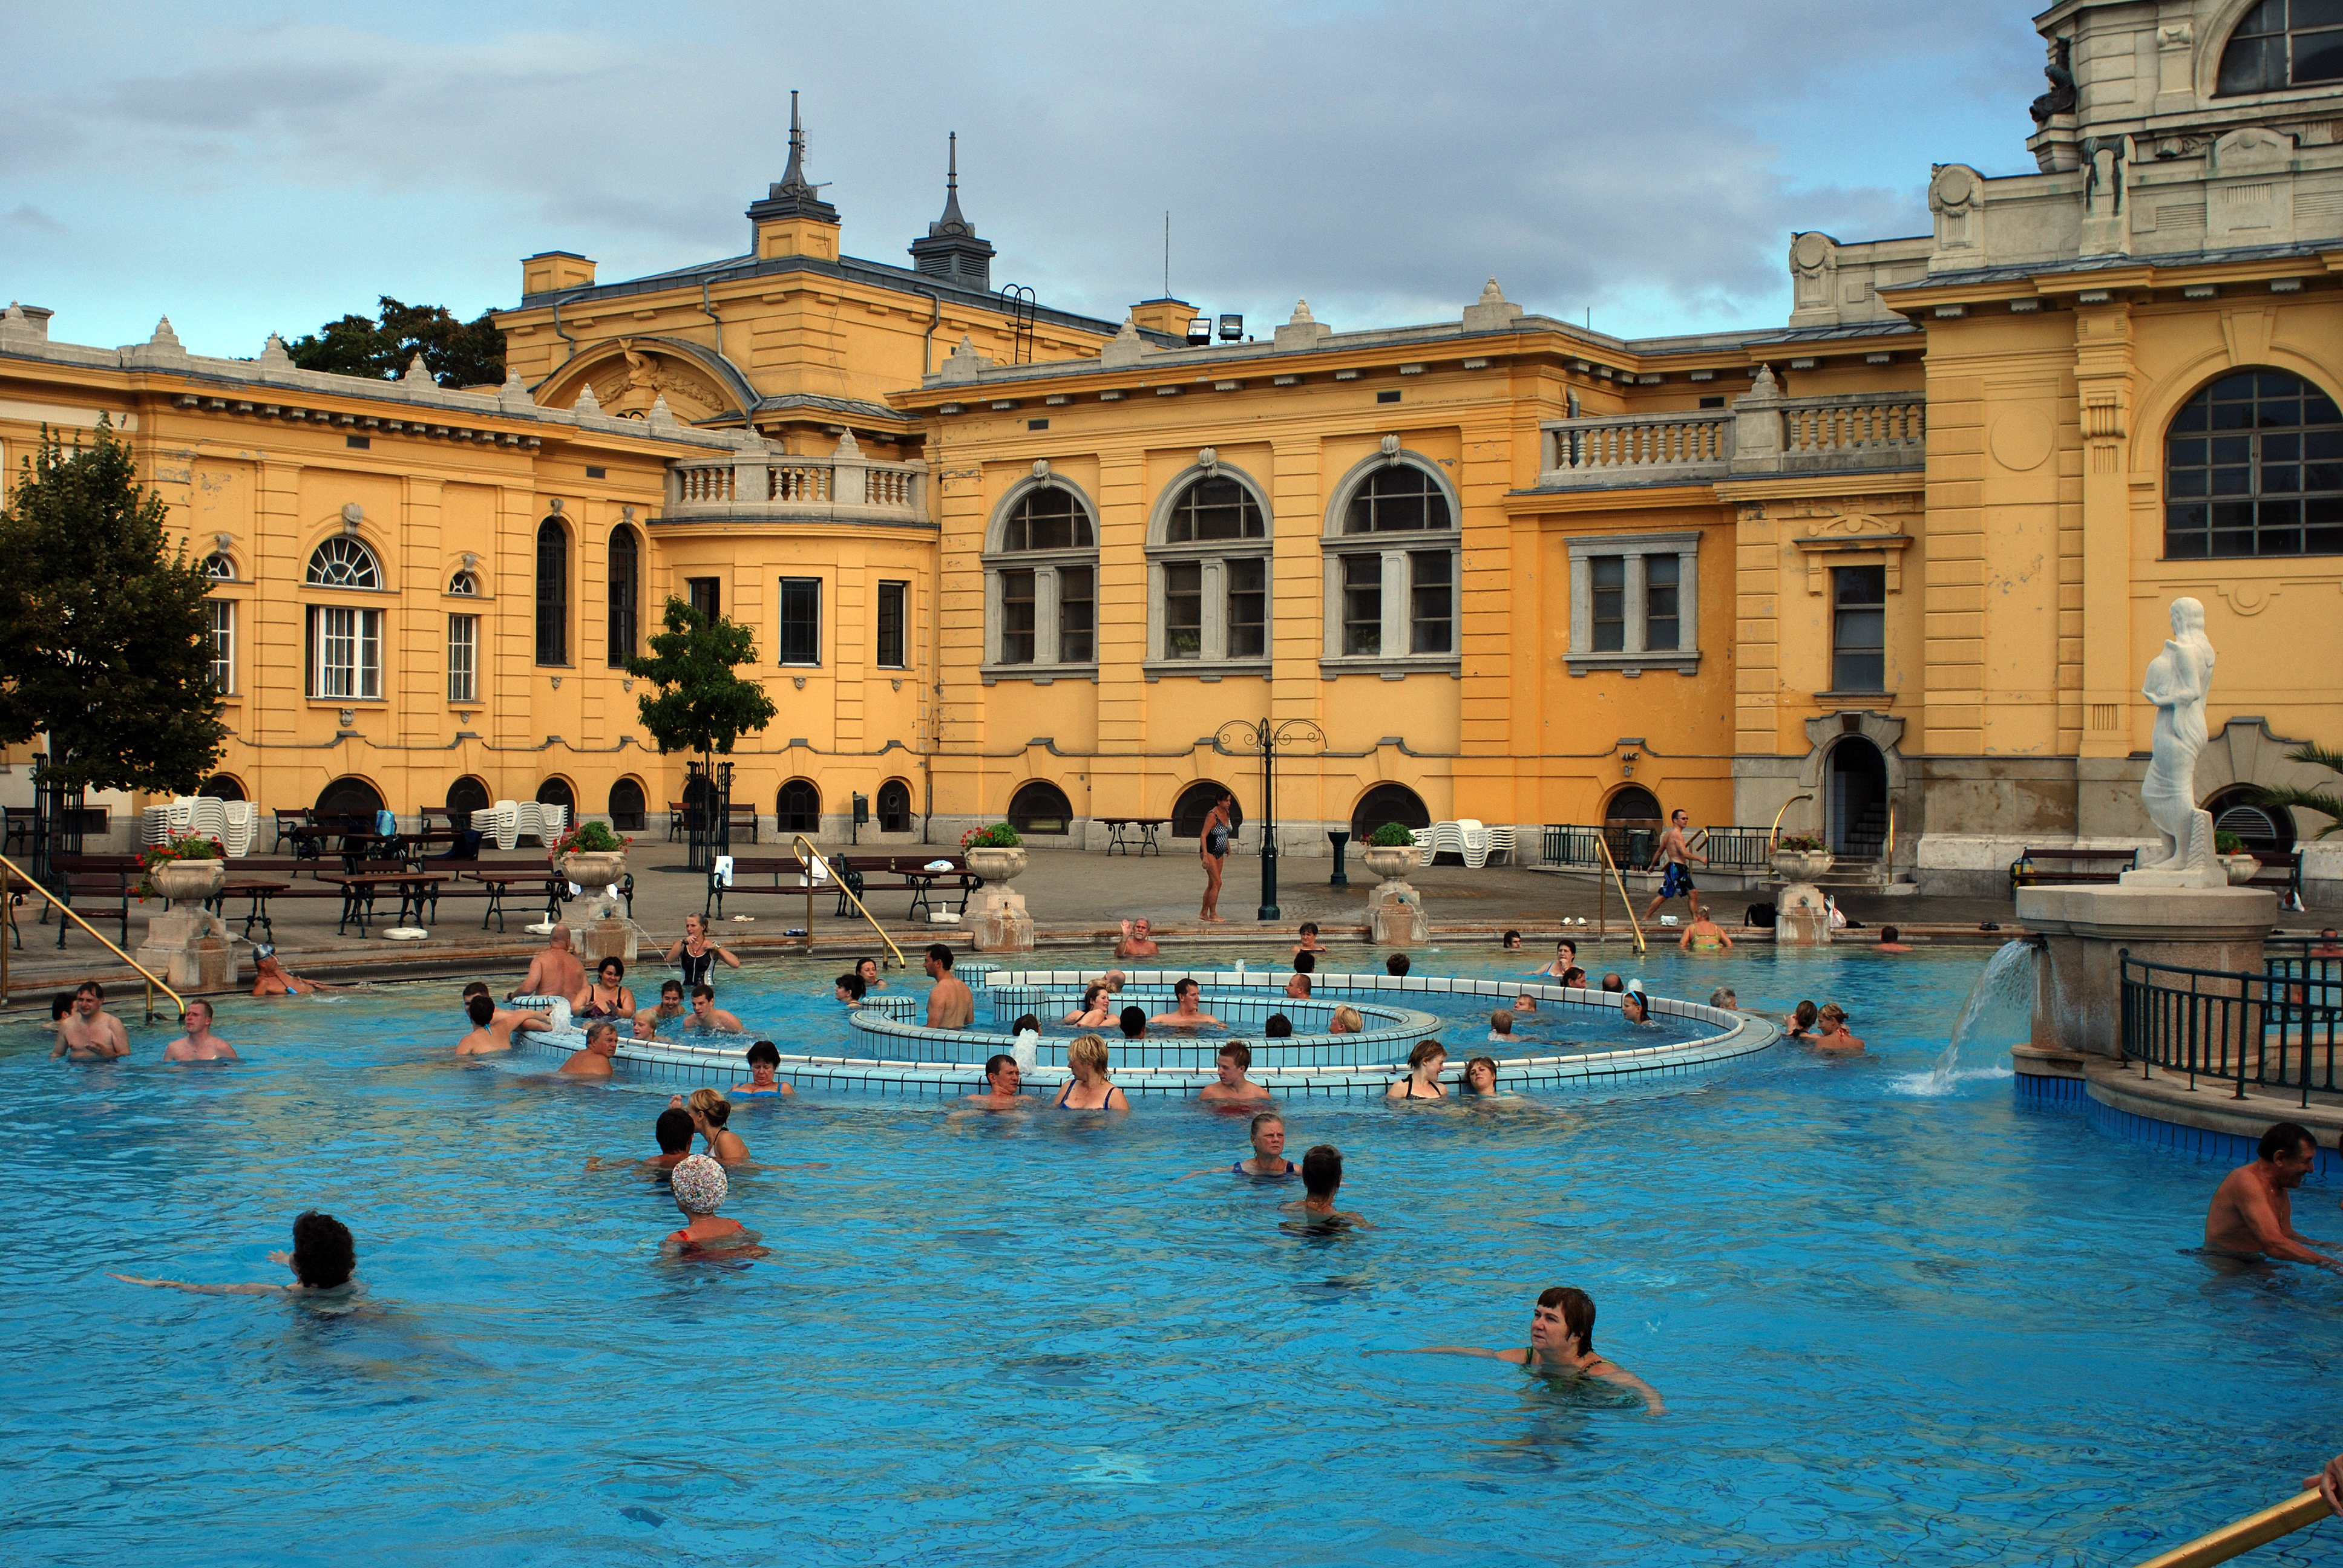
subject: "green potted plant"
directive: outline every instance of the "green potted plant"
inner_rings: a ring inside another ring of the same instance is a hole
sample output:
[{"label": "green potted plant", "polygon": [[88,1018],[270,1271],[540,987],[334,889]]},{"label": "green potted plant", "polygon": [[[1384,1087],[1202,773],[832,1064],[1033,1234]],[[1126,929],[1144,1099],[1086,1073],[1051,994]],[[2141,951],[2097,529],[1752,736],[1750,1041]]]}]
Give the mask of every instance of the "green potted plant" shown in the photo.
[{"label": "green potted plant", "polygon": [[1825,840],[1813,834],[1798,833],[1781,836],[1774,844],[1770,859],[1773,870],[1785,884],[1808,883],[1829,869],[1835,857]]},{"label": "green potted plant", "polygon": [[626,849],[631,840],[616,834],[607,824],[598,821],[582,821],[558,839],[549,854],[569,881],[597,892],[618,881],[626,872]]},{"label": "green potted plant", "polygon": [[1420,863],[1421,857],[1413,830],[1402,824],[1388,821],[1378,828],[1365,839],[1362,858],[1369,871],[1386,882],[1397,879],[1411,867]]},{"label": "green potted plant", "polygon": [[970,871],[985,879],[986,883],[1004,887],[1026,868],[1030,857],[1014,828],[1004,821],[964,833],[961,842],[964,857]]},{"label": "green potted plant", "polygon": [[217,839],[191,833],[171,833],[162,843],[144,849],[140,857],[142,878],[138,891],[141,901],[158,895],[174,906],[189,906],[179,912],[193,912],[221,890],[226,877],[226,850]]},{"label": "green potted plant", "polygon": [[2260,870],[2260,863],[2257,858],[2245,850],[2243,840],[2236,833],[2217,829],[2215,836],[2216,857],[2223,865],[2228,882],[2232,885],[2241,885],[2250,881]]}]

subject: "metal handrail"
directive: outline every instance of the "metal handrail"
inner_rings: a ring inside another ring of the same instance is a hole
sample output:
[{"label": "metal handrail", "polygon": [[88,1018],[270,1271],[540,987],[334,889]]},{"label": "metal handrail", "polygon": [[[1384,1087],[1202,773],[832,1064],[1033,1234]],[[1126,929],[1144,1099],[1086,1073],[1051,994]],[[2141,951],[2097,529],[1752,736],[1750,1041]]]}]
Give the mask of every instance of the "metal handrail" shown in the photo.
[{"label": "metal handrail", "polygon": [[1607,842],[1598,836],[1597,841],[1607,867],[1622,898],[1624,910],[1629,919],[1638,954],[1647,954],[1647,944],[1616,864],[1611,854]]},{"label": "metal handrail", "polygon": [[[805,940],[809,950],[811,946],[813,894],[812,866],[818,860],[827,863],[826,859],[802,834],[792,834],[792,848],[798,854],[807,886],[808,908]],[[908,961],[899,948],[845,881],[842,874],[834,872],[839,892],[872,927],[893,957],[898,967],[907,969]]]},{"label": "metal handrail", "polygon": [[[29,889],[39,888],[58,914],[71,919],[113,953],[146,978],[146,1019],[150,1023],[155,1020],[154,991],[159,987],[184,1013],[186,1002],[176,991],[96,930],[89,922],[12,861],[0,855],[0,867],[24,879]],[[9,990],[6,931],[0,931],[0,1004],[5,1004]],[[0,889],[0,897],[15,897],[13,890]]]},{"label": "metal handrail", "polygon": [[2322,1493],[2315,1489],[2233,1522],[2137,1564],[2136,1568],[2203,1568],[2231,1560],[2258,1546],[2319,1523],[2334,1514]]},{"label": "metal handrail", "polygon": [[1777,812],[1769,830],[1769,849],[1778,843],[1780,823],[1789,806],[1802,800],[1809,800],[1813,799],[1811,792],[1803,792],[1787,799]]},{"label": "metal handrail", "polygon": [[[2336,1091],[2338,1047],[2343,1047],[2343,960],[2278,959],[2261,973],[2199,969],[2143,961],[2119,948],[2119,1030],[2123,1060],[2141,1063],[2145,1078],[2159,1070],[2186,1075],[2193,1091],[2199,1077],[2235,1084],[2233,1099],[2244,1100],[2247,1084],[2299,1091],[2302,1105],[2312,1090]],[[2323,1049],[2323,1074],[2316,1059]]]}]

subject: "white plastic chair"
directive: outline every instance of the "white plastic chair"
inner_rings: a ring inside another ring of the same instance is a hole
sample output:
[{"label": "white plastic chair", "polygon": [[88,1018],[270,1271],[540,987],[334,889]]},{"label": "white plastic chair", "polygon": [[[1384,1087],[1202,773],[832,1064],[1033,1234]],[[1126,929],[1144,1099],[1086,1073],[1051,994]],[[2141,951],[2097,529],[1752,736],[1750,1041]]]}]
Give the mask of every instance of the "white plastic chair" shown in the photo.
[{"label": "white plastic chair", "polygon": [[1418,853],[1420,866],[1430,866],[1436,853],[1436,828],[1410,829]]},{"label": "white plastic chair", "polygon": [[1483,864],[1499,855],[1503,855],[1507,866],[1515,865],[1515,833],[1511,827],[1493,826],[1485,829],[1486,843]]},{"label": "white plastic chair", "polygon": [[1489,851],[1489,836],[1487,828],[1478,819],[1460,819],[1453,824],[1457,839],[1457,849],[1468,869],[1479,869],[1485,867]]},{"label": "white plastic chair", "polygon": [[511,800],[500,800],[488,809],[473,812],[471,819],[472,827],[495,841],[500,849],[509,850],[515,848],[520,832],[518,804]]}]

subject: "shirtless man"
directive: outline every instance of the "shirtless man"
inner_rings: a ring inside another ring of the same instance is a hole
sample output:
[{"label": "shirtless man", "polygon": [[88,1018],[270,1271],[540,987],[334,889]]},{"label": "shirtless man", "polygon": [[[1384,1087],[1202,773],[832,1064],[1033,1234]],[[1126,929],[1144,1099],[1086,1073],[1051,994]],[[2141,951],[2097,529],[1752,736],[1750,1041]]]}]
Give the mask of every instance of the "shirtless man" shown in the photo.
[{"label": "shirtless man", "polygon": [[1297,1214],[1302,1224],[1287,1227],[1313,1231],[1366,1227],[1366,1222],[1357,1214],[1340,1211],[1334,1206],[1342,1181],[1342,1158],[1338,1147],[1319,1144],[1307,1151],[1301,1169],[1305,1188],[1304,1199],[1280,1206],[1285,1211]]},{"label": "shirtless man", "polygon": [[507,1000],[522,994],[574,997],[587,988],[583,965],[572,950],[571,933],[566,923],[558,923],[548,936],[548,948],[534,957],[523,983],[507,995]]},{"label": "shirtless man", "polygon": [[96,981],[85,981],[75,990],[73,1010],[58,1021],[55,1043],[50,1054],[52,1059],[61,1056],[81,1062],[102,1061],[126,1056],[130,1051],[123,1024],[103,1010],[103,990]]},{"label": "shirtless man", "polygon": [[1891,924],[1881,928],[1875,951],[1885,953],[1908,953],[1915,950],[1899,940],[1900,933],[1897,928]]},{"label": "shirtless man", "polygon": [[1654,859],[1665,865],[1663,885],[1644,913],[1643,921],[1648,925],[1662,904],[1676,897],[1688,897],[1694,920],[1700,916],[1699,893],[1692,879],[1688,862],[1696,861],[1705,869],[1710,862],[1689,849],[1685,836],[1690,826],[1688,811],[1679,809],[1672,812],[1668,825],[1656,849]]},{"label": "shirtless man", "polygon": [[250,995],[256,997],[287,996],[348,990],[352,988],[317,981],[296,976],[283,968],[272,944],[261,944],[255,947],[256,978]]},{"label": "shirtless man", "polygon": [[463,1005],[474,1027],[459,1042],[455,1052],[459,1056],[503,1051],[512,1048],[514,1032],[518,1028],[547,1032],[552,1029],[551,1020],[538,1013],[499,1009],[485,990],[467,995]]},{"label": "shirtless man", "polygon": [[1249,1046],[1242,1041],[1232,1041],[1220,1048],[1216,1057],[1217,1081],[1202,1088],[1199,1099],[1206,1103],[1244,1103],[1267,1101],[1271,1097],[1269,1091],[1247,1077],[1252,1057]]},{"label": "shirtless man", "polygon": [[967,984],[952,976],[953,954],[948,946],[938,942],[928,947],[923,957],[924,970],[934,982],[929,1000],[926,1022],[928,1028],[958,1030],[969,1028],[973,1019],[973,997]]},{"label": "shirtless man", "polygon": [[1175,985],[1175,1009],[1171,1012],[1156,1015],[1148,1020],[1150,1024],[1182,1028],[1210,1027],[1217,1029],[1225,1027],[1216,1017],[1202,1011],[1198,1006],[1201,991],[1200,984],[1192,978],[1184,978]]},{"label": "shirtless man", "polygon": [[1126,919],[1121,923],[1121,938],[1113,950],[1113,956],[1119,959],[1141,959],[1157,957],[1161,950],[1150,936],[1151,923],[1145,917],[1134,920]]},{"label": "shirtless man", "polygon": [[986,1089],[982,1091],[963,1097],[962,1107],[972,1110],[999,1111],[1024,1109],[1037,1102],[1021,1095],[1021,1074],[1013,1057],[1001,1053],[989,1057],[985,1068]]},{"label": "shirtless man", "polygon": [[202,1061],[239,1060],[231,1044],[211,1032],[215,1016],[212,1003],[197,998],[187,1002],[183,1016],[185,1034],[166,1046],[162,1059],[166,1061]]},{"label": "shirtless man", "polygon": [[618,1044],[616,1025],[606,1020],[597,1021],[588,1029],[586,1046],[570,1056],[557,1071],[561,1074],[610,1079],[615,1074],[611,1062]]},{"label": "shirtless man", "polygon": [[2318,1149],[2313,1135],[2298,1123],[2280,1122],[2268,1129],[2258,1142],[2257,1161],[2230,1172],[2211,1201],[2204,1226],[2205,1250],[2239,1259],[2261,1258],[2313,1263],[2343,1271],[2343,1263],[2320,1252],[2292,1227],[2290,1191],[2298,1187],[2315,1165]]},{"label": "shirtless man", "polygon": [[745,1026],[738,1017],[728,1011],[715,1007],[713,990],[704,983],[692,989],[690,1019],[694,1028],[702,1031],[722,1031],[745,1034]]},{"label": "shirtless man", "polygon": [[688,1013],[683,981],[670,979],[662,983],[659,1001],[655,1006],[639,1010],[635,1016],[637,1039],[649,1039],[656,1035],[658,1029],[669,1022],[684,1017]]}]

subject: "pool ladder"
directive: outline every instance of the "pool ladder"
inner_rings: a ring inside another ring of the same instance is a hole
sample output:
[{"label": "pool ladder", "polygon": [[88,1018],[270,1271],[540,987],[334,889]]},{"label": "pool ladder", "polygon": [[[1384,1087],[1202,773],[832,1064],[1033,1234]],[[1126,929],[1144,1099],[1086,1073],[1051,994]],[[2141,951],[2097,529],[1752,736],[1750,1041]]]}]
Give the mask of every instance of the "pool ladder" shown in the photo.
[{"label": "pool ladder", "polygon": [[[803,942],[809,952],[813,942],[813,917],[815,886],[813,869],[818,863],[826,867],[827,861],[803,834],[792,834],[792,848],[801,866],[807,891],[807,906]],[[839,894],[850,903],[880,938],[899,968],[908,968],[908,961],[896,944],[844,880],[843,877],[833,871],[830,875]]]},{"label": "pool ladder", "polygon": [[[153,1022],[156,1016],[155,993],[158,988],[184,1012],[186,1000],[165,981],[137,961],[11,860],[0,855],[0,868],[22,881],[25,892],[41,891],[60,918],[68,918],[146,979],[145,1007],[146,1021]],[[0,932],[0,1006],[5,1006],[10,985],[7,936],[15,930],[12,914]],[[18,890],[4,878],[0,878],[0,897],[14,900]]]}]

